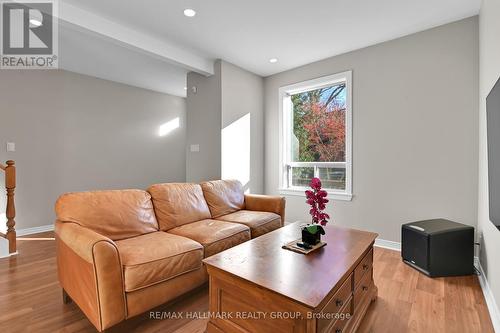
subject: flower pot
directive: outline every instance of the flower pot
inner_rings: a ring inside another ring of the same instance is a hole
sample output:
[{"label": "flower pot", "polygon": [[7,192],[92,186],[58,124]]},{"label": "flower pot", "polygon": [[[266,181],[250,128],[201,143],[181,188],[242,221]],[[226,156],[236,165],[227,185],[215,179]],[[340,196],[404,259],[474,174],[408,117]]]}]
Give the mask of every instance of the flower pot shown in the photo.
[{"label": "flower pot", "polygon": [[315,234],[310,233],[306,228],[302,229],[302,242],[313,246],[317,244],[321,241],[321,234],[318,232]]},{"label": "flower pot", "polygon": [[326,234],[322,226],[318,225],[307,225],[301,228],[302,235],[302,242],[313,246],[317,244],[321,241],[321,235],[322,235]]}]

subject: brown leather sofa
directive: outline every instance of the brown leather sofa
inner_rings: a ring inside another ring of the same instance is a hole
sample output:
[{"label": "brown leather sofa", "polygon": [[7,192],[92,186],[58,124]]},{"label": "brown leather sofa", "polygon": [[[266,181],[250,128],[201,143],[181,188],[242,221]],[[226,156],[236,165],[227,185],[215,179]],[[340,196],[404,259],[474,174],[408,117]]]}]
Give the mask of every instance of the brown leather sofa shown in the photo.
[{"label": "brown leather sofa", "polygon": [[55,224],[57,249],[58,276],[66,301],[73,300],[98,330],[102,331],[122,321],[160,305],[204,284],[207,280],[207,275],[202,263],[202,259],[281,227],[284,221],[285,200],[281,197],[244,194],[241,184],[237,181],[219,180],[200,184],[174,183],[152,185],[147,191],[137,190],[122,190],[70,193],[62,195],[56,203],[57,220]]}]

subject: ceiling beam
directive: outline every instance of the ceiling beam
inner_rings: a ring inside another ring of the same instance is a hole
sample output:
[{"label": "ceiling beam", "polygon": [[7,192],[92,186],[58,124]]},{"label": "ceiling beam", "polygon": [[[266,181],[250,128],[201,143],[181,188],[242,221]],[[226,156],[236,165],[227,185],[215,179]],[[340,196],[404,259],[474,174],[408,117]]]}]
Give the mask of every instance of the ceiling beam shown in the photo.
[{"label": "ceiling beam", "polygon": [[125,47],[137,50],[164,61],[207,76],[214,74],[214,61],[198,55],[168,41],[138,31],[118,23],[114,22],[72,5],[60,1],[59,15],[60,24],[85,30],[116,42]]}]

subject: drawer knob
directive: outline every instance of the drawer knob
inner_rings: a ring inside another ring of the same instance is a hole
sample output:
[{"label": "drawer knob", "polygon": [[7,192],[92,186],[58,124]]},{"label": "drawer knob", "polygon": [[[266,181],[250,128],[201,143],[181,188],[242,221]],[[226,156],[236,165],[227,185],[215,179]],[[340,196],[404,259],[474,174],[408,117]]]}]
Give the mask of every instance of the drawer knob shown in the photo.
[{"label": "drawer knob", "polygon": [[363,270],[367,270],[369,266],[368,264],[363,264],[362,268]]},{"label": "drawer knob", "polygon": [[362,290],[365,291],[369,290],[368,289],[368,287],[366,286],[362,286]]},{"label": "drawer knob", "polygon": [[343,305],[343,301],[339,299],[337,299],[335,304],[336,304],[337,307],[339,307]]}]

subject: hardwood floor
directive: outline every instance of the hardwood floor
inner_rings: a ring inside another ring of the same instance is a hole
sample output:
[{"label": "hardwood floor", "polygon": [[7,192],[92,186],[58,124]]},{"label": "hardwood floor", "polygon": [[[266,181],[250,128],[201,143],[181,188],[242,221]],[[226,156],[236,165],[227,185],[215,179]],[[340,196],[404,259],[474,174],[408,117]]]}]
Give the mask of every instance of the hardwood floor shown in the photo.
[{"label": "hardwood floor", "polygon": [[485,301],[477,276],[472,276],[441,278],[430,278],[418,272],[402,262],[399,252],[379,248],[375,248],[374,259],[374,279],[379,291],[379,296],[376,302],[370,307],[358,332],[473,332],[494,332]]},{"label": "hardwood floor", "polygon": [[[476,276],[431,279],[419,273],[401,262],[400,253],[385,249],[375,248],[374,257],[374,276],[379,292],[378,300],[371,305],[358,332],[393,332],[397,333],[410,332],[479,332],[483,333],[494,332],[482,292]],[[44,233],[18,239],[18,256],[0,260],[0,331],[9,333],[26,332],[97,332],[74,303],[63,305],[61,290],[57,281],[55,246],[52,233]],[[108,332],[136,332],[201,333],[205,331],[207,319],[182,318],[158,320],[149,318],[149,312],[114,327]],[[179,313],[191,311],[202,313],[208,312],[208,288],[205,287],[194,292],[175,303],[161,306],[153,311],[174,312]]]}]

